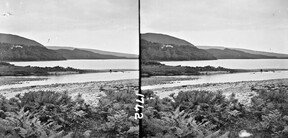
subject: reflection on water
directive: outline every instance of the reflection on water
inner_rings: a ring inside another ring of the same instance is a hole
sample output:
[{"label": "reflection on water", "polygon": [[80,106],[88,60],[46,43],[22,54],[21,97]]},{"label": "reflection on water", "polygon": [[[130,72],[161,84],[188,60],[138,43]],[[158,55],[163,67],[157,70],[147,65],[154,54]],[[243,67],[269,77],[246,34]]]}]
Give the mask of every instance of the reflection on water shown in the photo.
[{"label": "reflection on water", "polygon": [[[273,79],[277,79],[288,78],[288,71],[278,71],[274,72],[266,72],[260,73],[262,72],[250,73],[244,73],[224,74],[211,75],[199,76],[193,76],[199,78],[194,80],[176,81],[175,82],[168,84],[164,84],[149,86],[145,86],[141,87],[142,90],[147,89],[154,89],[158,88],[171,87],[187,85],[191,85],[209,83],[220,83],[229,82],[248,81],[266,80]],[[192,77],[190,76],[180,76],[183,77]]]},{"label": "reflection on water", "polygon": [[63,67],[70,67],[78,69],[93,69],[97,70],[106,69],[138,69],[139,67],[138,63],[139,63],[138,59],[107,59],[103,60],[73,60],[53,61],[42,61],[22,62],[9,62],[12,64],[19,66],[29,66],[48,67],[60,66]]},{"label": "reflection on water", "polygon": [[167,65],[178,66],[176,65],[189,66],[206,66],[208,65],[216,67],[220,66],[222,67],[236,69],[288,69],[288,59],[221,59],[217,60],[209,60],[189,61],[176,61],[160,62]]},{"label": "reflection on water", "polygon": [[[137,71],[131,71],[127,72],[122,72],[102,73],[98,73],[78,74],[67,75],[55,76],[47,76],[48,78],[47,80],[35,81],[28,81],[21,84],[6,85],[0,86],[0,90],[3,89],[12,88],[16,88],[29,86],[42,85],[46,85],[60,83],[77,83],[95,81],[109,81],[113,80],[132,79],[138,79],[139,77],[139,72]],[[37,76],[30,76],[26,78],[37,78]],[[39,76],[39,78],[43,78],[43,76]]]}]

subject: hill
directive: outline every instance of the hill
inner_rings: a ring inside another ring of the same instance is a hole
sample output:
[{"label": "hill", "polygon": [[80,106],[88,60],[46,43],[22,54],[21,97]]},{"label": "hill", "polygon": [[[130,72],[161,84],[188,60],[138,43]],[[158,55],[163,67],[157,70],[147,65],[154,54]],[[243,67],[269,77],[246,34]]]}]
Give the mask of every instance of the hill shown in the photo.
[{"label": "hill", "polygon": [[[83,50],[91,52],[98,54],[110,56],[114,56],[122,58],[126,58],[137,59],[138,57],[138,55],[133,54],[121,53],[117,52],[113,52],[98,50],[94,49],[82,48],[76,48],[79,50]],[[48,49],[55,50],[64,49],[68,50],[72,50],[76,49],[75,47],[71,47],[57,46],[47,46]]]},{"label": "hill", "polygon": [[33,40],[19,36],[15,35],[7,34],[0,34],[0,60],[3,61],[35,61],[54,60],[65,60],[65,58],[60,54],[52,50],[50,50],[45,47],[39,43]]},{"label": "hill", "polygon": [[10,34],[6,34],[0,33],[0,42],[3,43],[18,45],[34,46],[42,46],[43,48],[43,45],[33,40],[29,39],[16,35]]},{"label": "hill", "polygon": [[252,54],[259,54],[269,56],[274,56],[278,58],[288,58],[288,54],[276,53],[272,52],[268,52],[258,51],[245,49],[235,48],[237,50]]},{"label": "hill", "polygon": [[[219,52],[220,52],[219,50],[222,50],[221,54],[222,53],[224,57],[224,53],[226,56],[227,57],[233,53],[226,53],[223,51],[226,49],[234,50],[234,52],[244,52],[245,55],[249,55],[250,53],[250,56],[254,56],[252,57],[256,59],[259,58],[257,59],[266,58],[280,58],[278,59],[284,58],[288,58],[288,54],[277,53],[269,52],[258,51],[245,49],[237,48],[231,48],[219,46],[196,46],[200,49],[203,49],[213,54],[213,55],[218,53]],[[231,57],[228,58],[233,59],[232,55]],[[218,50],[216,53],[215,49],[217,49]],[[214,50],[214,54],[213,53]],[[226,52],[228,52],[227,50]]]},{"label": "hill", "polygon": [[108,55],[100,54],[88,51],[79,49],[75,49],[71,50],[67,49],[57,49],[59,50],[54,50],[58,53],[64,56],[65,58],[70,59],[116,59],[127,58],[125,57],[121,57],[110,55]]},{"label": "hill", "polygon": [[181,39],[171,36],[163,34],[147,33],[145,34],[141,34],[141,53],[142,57],[140,57],[144,60],[157,60],[166,61],[171,60],[169,61],[186,60],[211,60],[216,59],[214,56],[204,50],[200,49],[199,49],[192,44],[182,39]]},{"label": "hill", "polygon": [[182,39],[177,38],[169,35],[164,34],[150,33],[144,33],[146,34],[141,34],[141,39],[154,43],[170,44],[173,45],[189,45],[193,46],[194,45]]},{"label": "hill", "polygon": [[277,58],[274,56],[269,56],[257,54],[252,54],[236,50],[232,49],[231,49],[226,48],[222,50],[220,49],[206,49],[206,51],[210,53],[218,59],[266,59]]}]

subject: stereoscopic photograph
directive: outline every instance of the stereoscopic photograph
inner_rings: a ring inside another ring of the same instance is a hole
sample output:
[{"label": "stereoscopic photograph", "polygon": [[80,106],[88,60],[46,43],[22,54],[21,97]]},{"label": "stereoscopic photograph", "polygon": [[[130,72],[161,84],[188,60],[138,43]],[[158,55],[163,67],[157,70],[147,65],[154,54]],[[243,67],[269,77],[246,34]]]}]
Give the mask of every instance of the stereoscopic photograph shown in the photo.
[{"label": "stereoscopic photograph", "polygon": [[141,131],[145,137],[187,138],[288,138],[288,98],[287,94],[288,84],[288,1],[282,0],[141,0],[140,21],[141,29],[140,43],[141,53],[141,91],[145,98],[143,123]]},{"label": "stereoscopic photograph", "polygon": [[0,101],[0,138],[67,138],[126,137],[137,138],[139,133],[139,120],[135,119],[135,107],[139,85],[139,43],[138,20],[138,1],[133,0],[20,0],[0,0],[0,7]]},{"label": "stereoscopic photograph", "polygon": [[284,0],[82,0],[0,0],[0,138],[136,138],[141,137],[152,138],[288,138],[288,1]]}]

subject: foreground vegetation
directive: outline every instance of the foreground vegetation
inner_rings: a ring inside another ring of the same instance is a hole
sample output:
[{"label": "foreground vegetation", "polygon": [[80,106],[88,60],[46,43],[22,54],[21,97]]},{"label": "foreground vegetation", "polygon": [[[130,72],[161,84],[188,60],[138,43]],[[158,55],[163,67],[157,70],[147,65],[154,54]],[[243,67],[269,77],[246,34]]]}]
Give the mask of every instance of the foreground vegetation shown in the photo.
[{"label": "foreground vegetation", "polygon": [[226,98],[220,93],[214,93],[206,91],[197,91],[179,92],[177,96],[175,94],[171,94],[169,98],[168,97],[161,99],[150,90],[144,91],[142,92],[145,96],[144,114],[143,127],[144,134],[148,137],[180,137],[211,138],[232,138],[239,137],[239,133],[244,130],[252,134],[252,137],[261,138],[285,138],[288,134],[288,86],[284,85],[275,86],[274,85],[263,88],[258,88],[252,87],[251,89],[257,92],[258,96],[254,96],[251,101],[251,105],[244,105],[239,103],[233,93],[230,98]]},{"label": "foreground vegetation", "polygon": [[165,76],[184,75],[199,75],[202,73],[200,72],[210,71],[208,72],[214,71],[231,73],[236,72],[236,70],[224,68],[222,67],[214,67],[210,66],[200,67],[179,66],[171,66],[165,65],[155,61],[143,61],[141,64],[141,71],[142,69],[141,75],[142,77],[157,76]]},{"label": "foreground vegetation", "polygon": [[100,96],[98,106],[93,106],[86,104],[79,94],[75,99],[73,99],[65,93],[57,93],[49,91],[30,92],[23,95],[18,95],[11,99],[7,99],[1,95],[0,104],[0,137],[11,138],[74,138],[106,137],[132,137],[130,138],[138,137],[139,131],[138,121],[134,119],[134,109],[136,96],[134,91],[128,91],[124,90],[119,92],[105,91],[105,95]]}]

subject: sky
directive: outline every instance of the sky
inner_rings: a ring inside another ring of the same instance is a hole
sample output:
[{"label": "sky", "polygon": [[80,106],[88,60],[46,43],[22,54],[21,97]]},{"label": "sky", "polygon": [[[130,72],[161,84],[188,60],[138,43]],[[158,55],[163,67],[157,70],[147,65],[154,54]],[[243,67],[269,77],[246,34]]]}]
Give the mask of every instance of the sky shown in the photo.
[{"label": "sky", "polygon": [[[19,35],[39,42],[45,46],[67,46],[81,48],[90,48],[109,51],[137,54],[139,53],[138,36],[138,0],[0,0],[0,33],[5,33]],[[9,17],[8,13],[12,13]]]},{"label": "sky", "polygon": [[218,46],[222,46],[234,48],[243,48],[262,51],[284,53],[288,54],[288,0],[141,0],[141,33],[145,33],[150,32],[166,34],[184,39],[195,45]]}]

